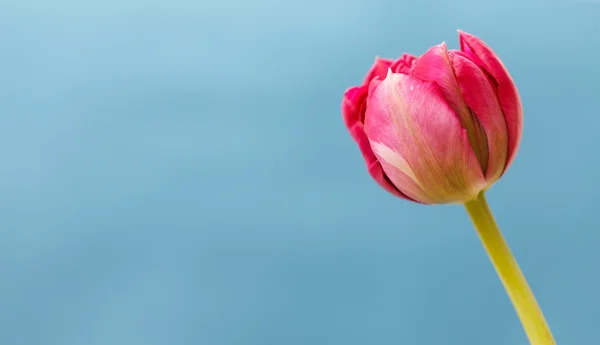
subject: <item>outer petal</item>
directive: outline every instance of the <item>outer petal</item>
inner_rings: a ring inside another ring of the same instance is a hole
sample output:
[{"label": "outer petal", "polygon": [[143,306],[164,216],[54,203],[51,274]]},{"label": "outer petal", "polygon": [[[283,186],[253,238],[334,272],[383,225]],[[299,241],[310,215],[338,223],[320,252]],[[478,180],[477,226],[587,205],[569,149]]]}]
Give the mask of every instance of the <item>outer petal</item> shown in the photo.
[{"label": "outer petal", "polygon": [[507,169],[514,159],[520,143],[523,124],[523,113],[521,101],[516,87],[509,73],[501,61],[489,46],[476,36],[463,32],[459,30],[459,37],[461,50],[467,54],[470,58],[494,78],[497,84],[497,92],[498,98],[506,119],[508,131],[508,155],[505,170]]},{"label": "outer petal", "polygon": [[444,99],[443,93],[436,83],[424,81],[408,75],[389,73],[369,97],[369,105],[365,119],[365,131],[376,156],[382,164],[385,173],[396,186],[410,197],[425,203],[448,203],[463,202],[477,195],[485,186],[485,180],[474,153],[469,143],[466,132],[461,126],[453,110]]},{"label": "outer petal", "polygon": [[368,140],[364,132],[364,124],[363,124],[368,86],[352,87],[346,91],[342,104],[342,112],[345,124],[360,150],[366,163],[369,173],[378,184],[387,191],[399,197],[409,200],[414,201],[398,190],[385,174],[380,163],[372,150]]},{"label": "outer petal", "polygon": [[394,61],[390,67],[391,68],[393,72],[397,73],[410,74],[411,71],[415,64],[417,60],[417,58],[411,54],[405,53],[395,61]]},{"label": "outer petal", "polygon": [[342,103],[342,114],[345,125],[349,130],[357,124],[362,124],[364,121],[364,114],[366,110],[366,105],[367,89],[363,86],[355,86],[347,89],[344,95]]},{"label": "outer petal", "polygon": [[462,96],[467,106],[472,110],[479,120],[485,130],[488,146],[489,155],[486,173],[486,180],[492,183],[502,175],[506,164],[508,148],[508,134],[506,122],[495,92],[494,86],[490,82],[485,74],[479,67],[460,52],[454,51],[452,55],[452,63]]},{"label": "outer petal", "polygon": [[412,70],[410,74],[422,80],[435,82],[439,86],[444,97],[447,101],[449,105],[457,114],[461,125],[467,132],[470,143],[478,159],[480,165],[485,172],[487,167],[488,155],[487,141],[483,128],[476,118],[467,107],[462,97],[462,94],[452,67],[451,60],[447,50],[446,44],[443,43],[433,47],[420,57]]},{"label": "outer petal", "polygon": [[390,66],[391,66],[393,62],[392,60],[378,57],[376,57],[374,62],[371,68],[367,74],[363,82],[363,85],[368,85],[373,79],[377,78],[384,79]]},{"label": "outer petal", "polygon": [[366,109],[366,102],[369,89],[369,84],[375,79],[381,79],[385,78],[387,71],[392,63],[390,59],[376,58],[374,62],[366,76],[362,86],[352,87],[346,90],[342,104],[342,115],[347,128],[350,129],[357,122],[363,123]]}]

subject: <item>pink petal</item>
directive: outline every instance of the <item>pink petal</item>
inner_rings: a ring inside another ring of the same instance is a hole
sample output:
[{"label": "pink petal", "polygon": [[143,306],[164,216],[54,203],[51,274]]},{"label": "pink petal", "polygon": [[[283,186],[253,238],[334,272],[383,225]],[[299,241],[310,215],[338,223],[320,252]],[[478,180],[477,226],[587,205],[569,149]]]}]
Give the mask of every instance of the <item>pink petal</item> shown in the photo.
[{"label": "pink petal", "polygon": [[393,62],[392,60],[378,57],[376,57],[374,62],[371,68],[367,74],[363,82],[363,85],[368,85],[373,79],[377,78],[384,79],[386,75],[389,68]]},{"label": "pink petal", "polygon": [[466,104],[475,114],[485,130],[489,155],[486,172],[486,180],[493,182],[499,178],[502,174],[506,165],[508,142],[508,134],[506,122],[495,92],[494,87],[481,69],[461,52],[453,52],[452,64],[459,84],[462,96]]},{"label": "pink petal", "polygon": [[[414,56],[410,54],[406,53],[404,53],[401,57],[392,63],[390,67],[391,68],[393,72],[397,73],[410,74],[411,71],[415,64],[417,60],[418,59]],[[383,75],[382,79],[385,77]]]},{"label": "pink petal", "polygon": [[487,141],[483,128],[476,118],[467,107],[462,97],[461,91],[452,67],[451,58],[447,50],[446,44],[444,43],[433,47],[419,58],[410,74],[411,75],[422,80],[434,82],[439,86],[450,107],[454,110],[458,117],[462,128],[466,129],[470,143],[478,159],[479,164],[484,171],[487,169],[488,152]]},{"label": "pink petal", "polygon": [[436,83],[424,81],[408,75],[391,72],[369,97],[369,105],[365,119],[365,132],[377,157],[390,180],[403,192],[408,196],[424,203],[445,203],[462,202],[477,195],[485,186],[485,180],[475,155],[469,143],[466,132],[461,126],[453,110],[445,100],[442,90]]},{"label": "pink petal", "polygon": [[348,129],[350,134],[357,144],[362,154],[367,166],[369,173],[378,184],[387,191],[401,198],[413,201],[415,201],[405,195],[396,188],[385,174],[379,162],[371,149],[369,142],[364,132],[364,127],[363,120],[365,109],[366,99],[368,86],[362,86],[348,89],[345,94],[342,103],[342,112],[345,124]]},{"label": "pink petal", "polygon": [[356,126],[351,129],[352,135],[356,141],[362,154],[368,169],[368,171],[371,176],[382,188],[396,196],[411,201],[416,201],[403,193],[394,185],[384,171],[381,164],[373,152],[368,139],[364,131],[364,126]]},{"label": "pink petal", "polygon": [[501,61],[489,46],[477,37],[459,30],[459,37],[461,50],[467,54],[471,59],[493,77],[497,83],[497,95],[506,120],[508,131],[508,156],[505,171],[514,159],[520,143],[523,124],[523,113],[521,101],[516,87],[509,73]]},{"label": "pink petal", "polygon": [[[368,86],[368,95],[370,95],[375,89],[383,80],[385,77],[385,76],[381,78],[378,77],[373,79]],[[368,100],[368,96],[367,97],[367,102]],[[364,118],[363,116],[363,120],[364,122]]]},{"label": "pink petal", "polygon": [[347,89],[344,95],[342,103],[342,114],[345,124],[348,129],[352,128],[356,123],[363,123],[364,119],[364,109],[360,108],[365,108],[364,105],[366,100],[367,94],[364,86],[355,86]]},{"label": "pink petal", "polygon": [[410,74],[415,77],[425,81],[435,82],[440,88],[445,98],[448,102],[451,108],[455,110],[460,117],[467,117],[469,112],[462,99],[459,87],[457,83],[445,42],[431,48],[419,58]]}]

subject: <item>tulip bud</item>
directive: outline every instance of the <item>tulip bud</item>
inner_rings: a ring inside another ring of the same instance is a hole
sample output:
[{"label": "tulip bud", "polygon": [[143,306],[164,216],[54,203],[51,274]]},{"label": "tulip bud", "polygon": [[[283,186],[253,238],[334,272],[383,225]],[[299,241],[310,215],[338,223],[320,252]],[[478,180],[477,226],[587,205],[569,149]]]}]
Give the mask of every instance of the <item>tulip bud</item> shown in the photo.
[{"label": "tulip bud", "polygon": [[[508,72],[492,50],[478,37],[459,31],[461,50],[448,51],[445,43],[435,46],[418,58],[406,54],[394,62],[376,63],[361,86],[349,89],[345,95],[342,108],[346,125],[363,153],[371,174],[380,185],[393,194],[406,199],[426,204],[463,203],[473,199],[482,191],[490,187],[506,170],[514,158],[519,145],[522,127],[522,110],[518,92]],[[387,67],[387,75],[383,76],[382,67]]]}]

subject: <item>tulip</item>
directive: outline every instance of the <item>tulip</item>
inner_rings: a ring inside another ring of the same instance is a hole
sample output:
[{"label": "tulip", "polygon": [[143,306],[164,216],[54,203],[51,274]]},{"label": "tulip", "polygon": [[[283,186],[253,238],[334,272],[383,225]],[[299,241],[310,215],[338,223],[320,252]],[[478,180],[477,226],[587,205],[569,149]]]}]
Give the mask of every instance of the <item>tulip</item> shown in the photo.
[{"label": "tulip", "polygon": [[495,183],[507,169],[514,158],[520,142],[522,127],[522,107],[515,84],[496,54],[477,37],[460,32],[461,50],[448,50],[445,43],[435,46],[418,58],[405,54],[395,62],[378,58],[361,86],[350,88],[345,94],[342,109],[346,125],[363,154],[371,175],[382,187],[396,196],[426,204],[463,203],[474,198]]},{"label": "tulip", "polygon": [[519,94],[510,74],[492,49],[477,37],[459,30],[460,50],[448,50],[445,42],[433,47],[419,57],[405,54],[395,61],[377,58],[361,85],[349,88],[344,94],[342,112],[345,124],[361,152],[371,176],[385,190],[400,198],[423,204],[464,204],[524,326],[531,343],[535,345],[555,344],[543,316],[487,205],[484,193],[500,178],[513,162],[520,143],[523,124],[523,112]]}]

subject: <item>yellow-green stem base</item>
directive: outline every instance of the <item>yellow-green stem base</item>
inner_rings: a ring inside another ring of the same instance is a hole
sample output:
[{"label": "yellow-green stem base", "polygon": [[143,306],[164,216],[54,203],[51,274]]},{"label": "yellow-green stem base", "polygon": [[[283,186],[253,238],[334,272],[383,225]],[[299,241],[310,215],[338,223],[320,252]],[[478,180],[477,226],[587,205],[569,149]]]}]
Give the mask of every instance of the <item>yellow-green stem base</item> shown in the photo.
[{"label": "yellow-green stem base", "polygon": [[539,306],[528,284],[501,233],[488,206],[483,191],[476,199],[465,203],[465,207],[472,221],[497,273],[505,288],[520,319],[531,345],[552,345],[556,344]]}]

